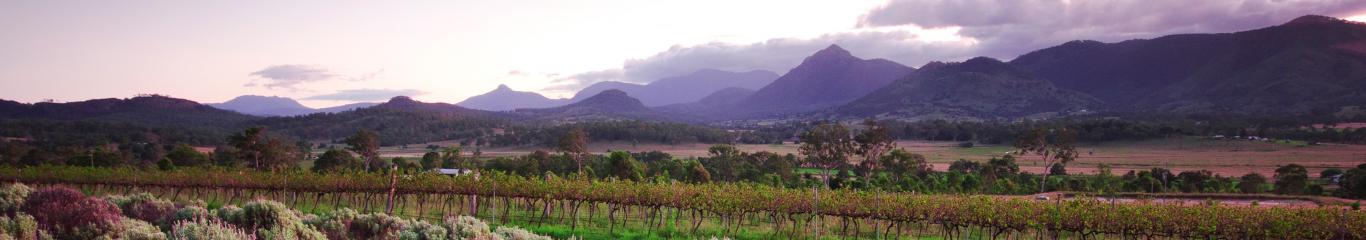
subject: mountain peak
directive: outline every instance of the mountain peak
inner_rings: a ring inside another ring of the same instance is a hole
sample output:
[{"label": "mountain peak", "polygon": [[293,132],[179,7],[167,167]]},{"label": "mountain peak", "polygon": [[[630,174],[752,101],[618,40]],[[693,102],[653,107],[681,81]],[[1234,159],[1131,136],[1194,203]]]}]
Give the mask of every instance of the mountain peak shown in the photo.
[{"label": "mountain peak", "polygon": [[1318,15],[1307,15],[1298,17],[1282,25],[1293,25],[1314,24],[1335,23],[1339,22],[1343,22],[1343,20],[1331,17]]},{"label": "mountain peak", "polygon": [[497,91],[512,91],[512,89],[505,84],[501,84],[494,90]]},{"label": "mountain peak", "polygon": [[817,52],[810,57],[815,58],[827,58],[834,57],[843,58],[854,57],[850,52],[835,44],[832,44],[827,47]]},{"label": "mountain peak", "polygon": [[605,90],[591,97],[590,98],[590,99],[595,98],[602,98],[609,97],[613,98],[624,97],[630,98],[630,96],[625,92],[621,90],[617,89],[608,89],[610,90]]},{"label": "mountain peak", "polygon": [[407,96],[395,96],[388,101],[388,103],[393,104],[397,104],[416,103],[418,102],[414,100]]}]

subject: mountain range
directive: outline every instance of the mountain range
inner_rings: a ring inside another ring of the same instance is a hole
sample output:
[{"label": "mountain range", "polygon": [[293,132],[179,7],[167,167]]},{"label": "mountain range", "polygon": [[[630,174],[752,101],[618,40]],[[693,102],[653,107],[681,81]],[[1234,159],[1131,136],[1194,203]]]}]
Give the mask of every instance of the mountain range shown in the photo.
[{"label": "mountain range", "polygon": [[781,76],[765,71],[735,72],[704,70],[643,85],[617,82],[599,83],[582,90],[573,99],[551,99],[532,92],[519,92],[504,86],[456,104],[419,102],[407,97],[396,97],[384,103],[345,107],[353,111],[308,108],[284,97],[243,96],[221,104],[204,105],[187,100],[152,95],[123,99],[102,99],[65,103],[22,103],[0,100],[0,119],[101,121],[161,125],[238,127],[257,124],[295,135],[331,139],[354,133],[355,129],[383,129],[388,139],[419,141],[473,135],[477,129],[524,122],[539,123],[634,120],[708,123],[786,119],[849,119],[869,117],[910,120],[937,119],[995,119],[1044,118],[1075,114],[1114,113],[1309,115],[1327,115],[1347,107],[1366,106],[1366,24],[1318,16],[1304,16],[1276,26],[1234,33],[1185,34],[1110,43],[1081,40],[1033,51],[1006,62],[981,56],[960,62],[934,62],[915,68],[880,59],[862,59],[836,45],[821,49]]},{"label": "mountain range", "polygon": [[806,112],[844,104],[863,96],[911,73],[916,69],[883,59],[862,59],[854,56],[846,50],[836,45],[831,45],[806,58],[797,66],[768,85],[720,110],[727,112],[751,116],[755,114],[781,114]]},{"label": "mountain range", "polygon": [[371,103],[365,102],[348,104],[332,107],[315,109],[303,105],[291,98],[274,96],[243,95],[222,103],[210,104],[206,105],[221,109],[234,111],[245,114],[257,116],[290,116],[303,115],[322,112],[332,113],[357,109],[376,105],[377,103]]},{"label": "mountain range", "polygon": [[1366,104],[1366,24],[1313,15],[1297,18],[1284,24],[1255,30],[1232,33],[1176,35],[1111,43],[1091,41],[1075,41],[1025,54],[1009,63],[1054,83],[1057,87],[1087,93],[1105,102],[1105,108],[1117,111],[1150,111],[1188,113],[1209,112],[1232,112],[1254,114],[1288,114],[1332,111],[1341,106]]},{"label": "mountain range", "polygon": [[744,72],[733,72],[711,69],[703,69],[685,75],[663,78],[643,85],[639,84],[611,81],[600,82],[590,85],[577,93],[570,101],[577,102],[607,90],[614,89],[620,90],[640,100],[644,105],[653,107],[674,104],[695,102],[717,91],[729,88],[758,89],[768,85],[780,76],[772,72],[761,70],[756,70]]},{"label": "mountain range", "polygon": [[523,108],[545,108],[559,106],[567,104],[572,101],[568,99],[554,99],[548,98],[538,93],[530,92],[516,91],[505,85],[500,85],[495,89],[487,93],[467,98],[455,105],[476,109],[495,111],[508,111]]}]

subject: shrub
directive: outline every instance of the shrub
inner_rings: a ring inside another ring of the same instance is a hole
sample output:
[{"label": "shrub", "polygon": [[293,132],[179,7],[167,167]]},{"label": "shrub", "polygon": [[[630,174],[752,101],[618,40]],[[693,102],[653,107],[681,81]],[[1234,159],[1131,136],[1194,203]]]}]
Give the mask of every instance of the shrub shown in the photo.
[{"label": "shrub", "polygon": [[191,205],[179,209],[163,224],[169,228],[175,224],[184,221],[197,221],[213,219],[212,213],[208,210],[200,206]]},{"label": "shrub", "polygon": [[330,239],[348,239],[349,233],[349,225],[355,220],[359,214],[354,210],[347,208],[342,208],[315,218],[306,220],[305,223],[316,228],[323,233]]},{"label": "shrub", "polygon": [[0,233],[5,235],[12,239],[25,240],[31,240],[38,239],[39,232],[37,224],[33,217],[25,214],[17,214],[13,217],[5,216],[0,216]]},{"label": "shrub", "polygon": [[[445,227],[418,220],[409,220],[380,213],[361,214],[349,208],[342,208],[315,218],[304,221],[309,225],[315,227],[330,239],[407,239],[414,240],[447,239],[449,233]],[[484,226],[484,233],[487,234],[487,226]]]},{"label": "shrub", "polygon": [[148,222],[131,218],[122,218],[120,228],[118,232],[120,237],[117,239],[130,240],[166,240],[167,238],[165,233],[161,232],[159,228]]},{"label": "shrub", "polygon": [[387,215],[382,213],[375,213],[360,215],[351,223],[349,229],[352,237],[359,239],[397,239],[400,231],[409,225],[408,221],[404,219]]},{"label": "shrub", "polygon": [[7,215],[11,215],[16,212],[23,203],[25,199],[33,190],[24,184],[14,183],[0,186],[0,214]]},{"label": "shrub", "polygon": [[500,226],[495,230],[494,234],[506,240],[553,240],[549,237],[543,236],[532,233],[524,229],[519,228],[515,227],[505,226]]},{"label": "shrub", "polygon": [[26,198],[20,208],[24,212],[34,216],[40,225],[50,225],[54,224],[55,219],[52,218],[61,212],[65,212],[69,206],[84,199],[84,195],[78,191],[68,188],[46,188],[29,194]]},{"label": "shrub", "polygon": [[233,205],[226,205],[210,212],[212,216],[216,217],[222,221],[228,223],[234,223],[241,222],[240,218],[242,218],[242,209],[237,207]]},{"label": "shrub", "polygon": [[203,219],[191,221],[178,221],[171,227],[170,234],[170,239],[185,240],[254,240],[255,236],[248,233],[234,226],[215,220],[210,220]]},{"label": "shrub", "polygon": [[78,191],[68,188],[56,187],[58,188],[46,188],[29,194],[21,208],[23,212],[32,215],[38,224],[40,229],[47,230],[59,238],[89,239],[99,236],[105,236],[117,231],[123,217],[118,207],[106,200],[98,198],[86,197]]},{"label": "shrub", "polygon": [[169,219],[176,213],[177,209],[174,203],[166,200],[160,199],[148,193],[140,193],[125,198],[109,197],[110,201],[116,203],[127,217],[158,224],[169,223]]},{"label": "shrub", "polygon": [[447,229],[439,225],[432,224],[425,221],[412,221],[408,226],[399,232],[399,239],[404,240],[443,240],[448,238]]},{"label": "shrub", "polygon": [[38,219],[47,219],[51,222],[45,226],[43,220],[38,220],[40,228],[47,230],[60,239],[90,239],[119,236],[123,229],[123,218],[117,206],[101,198],[87,197],[61,210],[44,217],[34,216]]},{"label": "shrub", "polygon": [[299,213],[290,209],[278,202],[267,200],[255,200],[245,204],[241,209],[226,206],[218,211],[218,215],[226,222],[233,224],[240,228],[253,229],[257,238],[264,239],[328,239],[321,232],[305,224]]},{"label": "shrub", "polygon": [[491,234],[488,225],[482,221],[470,216],[459,216],[457,217],[447,217],[445,220],[445,224],[449,231],[449,239],[467,239],[479,236],[486,236]]}]

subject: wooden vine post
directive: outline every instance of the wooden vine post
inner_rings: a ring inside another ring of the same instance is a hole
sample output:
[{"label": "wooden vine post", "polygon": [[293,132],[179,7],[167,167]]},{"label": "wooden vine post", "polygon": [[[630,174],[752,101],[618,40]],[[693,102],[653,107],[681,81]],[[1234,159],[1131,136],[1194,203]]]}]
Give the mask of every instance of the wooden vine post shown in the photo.
[{"label": "wooden vine post", "polygon": [[393,215],[393,209],[394,205],[393,201],[396,193],[396,188],[398,173],[398,169],[396,165],[391,167],[391,180],[389,188],[389,191],[387,199],[386,214]]}]

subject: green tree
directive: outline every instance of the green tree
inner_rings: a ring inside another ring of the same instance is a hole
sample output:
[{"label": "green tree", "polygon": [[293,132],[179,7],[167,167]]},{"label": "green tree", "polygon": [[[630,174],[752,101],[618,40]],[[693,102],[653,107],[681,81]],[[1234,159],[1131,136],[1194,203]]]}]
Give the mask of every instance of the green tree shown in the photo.
[{"label": "green tree", "polygon": [[[1037,128],[1030,131],[1024,135],[1016,142],[1017,154],[1023,155],[1028,154],[1039,155],[1043,160],[1043,166],[1051,166],[1055,163],[1060,163],[1065,164],[1074,160],[1078,157],[1078,153],[1074,146],[1076,137],[1075,133],[1066,128],[1053,129]],[[1044,174],[1043,179],[1040,183],[1040,192],[1046,192],[1046,185],[1048,174]]]},{"label": "green tree", "polygon": [[442,150],[442,168],[463,168],[463,163],[461,155],[461,148],[453,146],[451,147],[447,147]]},{"label": "green tree", "polygon": [[571,130],[561,138],[557,147],[556,150],[568,156],[575,161],[578,171],[582,172],[583,168],[583,161],[585,160],[588,149],[589,137],[587,132],[580,128],[576,128]]},{"label": "green tree", "polygon": [[831,175],[831,170],[841,166],[847,165],[849,157],[855,152],[855,143],[851,138],[849,130],[845,127],[836,123],[823,123],[800,135],[801,143],[799,147],[799,152],[806,157],[808,164],[821,168],[821,175],[827,181],[825,185],[829,186],[829,182]]},{"label": "green tree", "polygon": [[441,154],[433,151],[424,154],[421,159],[421,166],[423,170],[432,170],[441,167]]},{"label": "green tree", "polygon": [[892,151],[881,159],[882,164],[886,170],[898,179],[902,179],[910,175],[923,178],[933,170],[923,155],[911,153],[902,149],[897,149]]},{"label": "green tree", "polygon": [[895,139],[888,131],[887,127],[872,119],[868,119],[863,122],[865,128],[853,139],[857,146],[855,153],[865,158],[859,164],[869,169],[862,176],[866,178],[872,172],[883,168],[879,160],[888,152],[896,147]]},{"label": "green tree", "polygon": [[170,160],[174,166],[199,166],[208,163],[208,156],[199,152],[192,147],[186,144],[176,144],[167,154],[166,158]]},{"label": "green tree", "polygon": [[339,149],[332,149],[323,153],[314,163],[311,169],[316,172],[320,172],[337,171],[345,169],[359,169],[362,162],[348,151]]},{"label": "green tree", "polygon": [[708,183],[712,180],[709,172],[700,162],[694,161],[689,161],[689,168],[690,170],[688,180],[694,183]]},{"label": "green tree", "polygon": [[349,145],[348,149],[356,153],[360,156],[364,163],[366,171],[384,170],[384,162],[380,159],[378,151],[380,147],[380,143],[377,133],[367,130],[359,130],[356,134],[344,140]]},{"label": "green tree", "polygon": [[608,169],[611,175],[623,180],[640,181],[644,180],[643,173],[644,171],[643,164],[634,159],[629,153],[622,151],[615,151],[610,153],[607,159]]},{"label": "green tree", "polygon": [[235,153],[238,155],[236,159],[248,160],[253,168],[262,169],[261,159],[263,158],[266,146],[266,128],[257,126],[248,128],[240,133],[234,133],[228,140],[229,144],[236,149]]},{"label": "green tree", "polygon": [[1249,173],[1239,178],[1238,189],[1243,193],[1248,193],[1253,194],[1258,193],[1262,193],[1264,188],[1262,187],[1266,184],[1267,180],[1263,175],[1256,173]]},{"label": "green tree", "polygon": [[1339,177],[1340,193],[1339,195],[1352,198],[1366,198],[1366,164],[1361,164],[1355,168],[1347,170],[1343,175]]},{"label": "green tree", "polygon": [[1287,164],[1276,169],[1274,177],[1276,179],[1275,186],[1276,193],[1283,194],[1303,194],[1307,190],[1309,177],[1307,169],[1297,164]]}]

